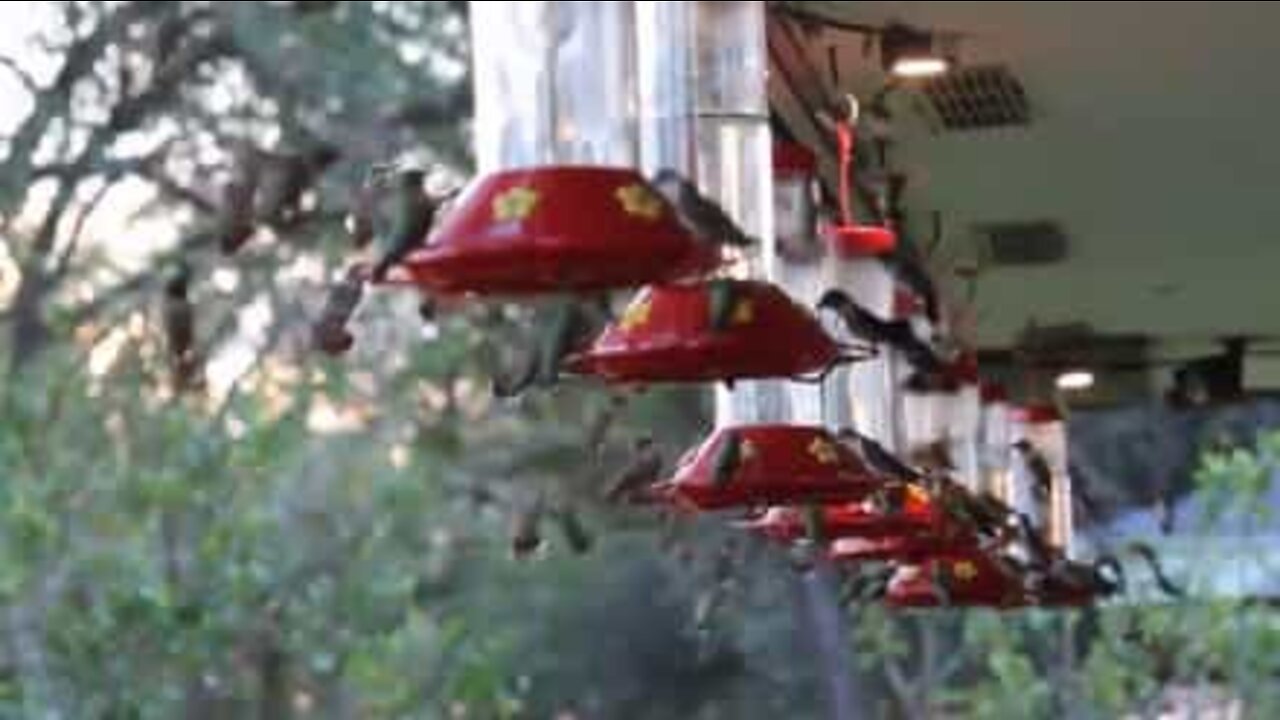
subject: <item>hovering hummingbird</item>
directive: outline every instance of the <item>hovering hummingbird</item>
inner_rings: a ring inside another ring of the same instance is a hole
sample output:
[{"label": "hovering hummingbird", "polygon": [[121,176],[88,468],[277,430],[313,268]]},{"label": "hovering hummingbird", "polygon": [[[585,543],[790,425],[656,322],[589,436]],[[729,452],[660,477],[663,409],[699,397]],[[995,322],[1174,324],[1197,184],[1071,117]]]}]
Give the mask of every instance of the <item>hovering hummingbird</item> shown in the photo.
[{"label": "hovering hummingbird", "polygon": [[501,398],[515,397],[536,383],[545,386],[554,385],[559,379],[562,362],[565,356],[592,334],[600,319],[593,313],[594,305],[574,300],[559,302],[550,312],[550,317],[538,321],[547,328],[531,347],[521,348],[517,353],[516,367],[510,374],[500,373],[493,378],[494,395]]},{"label": "hovering hummingbird", "polygon": [[575,555],[585,555],[589,553],[594,545],[594,541],[574,506],[565,505],[557,509],[555,513],[555,519],[566,544]]},{"label": "hovering hummingbird", "polygon": [[234,254],[251,238],[255,230],[254,201],[261,179],[261,154],[247,141],[240,141],[233,150],[231,176],[223,187],[216,211],[215,230],[221,251],[227,255]]},{"label": "hovering hummingbird", "polygon": [[359,250],[363,250],[373,242],[376,233],[375,222],[377,206],[376,188],[372,182],[366,181],[358,186],[352,195],[349,214],[347,220],[347,227],[349,236],[354,247]]},{"label": "hovering hummingbird", "polygon": [[507,369],[501,369],[495,372],[491,380],[492,392],[495,397],[501,399],[515,398],[535,383],[538,375],[538,354],[530,350],[517,353],[514,367]]},{"label": "hovering hummingbird", "polygon": [[426,172],[421,169],[409,167],[397,171],[394,182],[395,207],[391,230],[382,256],[374,267],[373,280],[382,282],[391,268],[403,260],[412,250],[423,245],[434,223],[441,201],[431,196],[424,187]]},{"label": "hovering hummingbird", "polygon": [[834,312],[841,320],[850,334],[875,345],[886,345],[901,352],[912,366],[925,375],[936,375],[942,371],[942,363],[936,352],[924,341],[915,335],[908,322],[883,320],[859,305],[846,293],[837,289],[829,289],[818,302],[818,309]]},{"label": "hovering hummingbird", "polygon": [[510,547],[513,558],[520,560],[526,560],[542,546],[543,540],[540,530],[541,521],[545,510],[543,501],[539,498],[530,506],[519,510],[512,516],[510,528]]},{"label": "hovering hummingbird", "polygon": [[303,196],[315,183],[320,174],[338,160],[339,154],[335,148],[326,144],[320,144],[301,152],[264,154],[262,160],[262,176],[257,201],[256,214],[258,221],[271,225],[294,222],[300,213]]},{"label": "hovering hummingbird", "polygon": [[627,396],[618,392],[611,392],[606,404],[592,419],[588,426],[586,437],[586,446],[593,461],[598,462],[602,456],[608,441],[608,434],[628,404]]},{"label": "hovering hummingbird", "polygon": [[1031,478],[1035,484],[1035,492],[1047,495],[1051,492],[1052,484],[1052,472],[1051,467],[1047,459],[1040,450],[1028,440],[1024,438],[1014,442],[1012,446],[1030,474]]},{"label": "hovering hummingbird", "polygon": [[635,499],[645,489],[659,480],[663,469],[663,459],[657,446],[651,438],[643,437],[636,440],[630,461],[609,485],[605,495],[606,500],[616,503]]},{"label": "hovering hummingbird", "polygon": [[1015,522],[1018,528],[1018,534],[1032,561],[1040,566],[1048,566],[1052,564],[1054,557],[1054,553],[1051,547],[1046,542],[1030,517],[1023,513],[1015,513]]},{"label": "hovering hummingbird", "polygon": [[354,343],[354,339],[346,327],[362,299],[365,283],[362,267],[355,265],[348,269],[343,278],[337,283],[330,287],[328,295],[320,316],[312,325],[312,342],[316,348],[330,355],[339,355],[348,351]]},{"label": "hovering hummingbird", "polygon": [[842,605],[849,606],[877,602],[883,599],[888,589],[889,584],[895,571],[894,567],[874,567],[867,565],[863,565],[850,575],[844,586],[841,596]]},{"label": "hovering hummingbird", "polygon": [[714,245],[725,245],[741,248],[757,245],[757,241],[742,231],[719,205],[702,195],[695,185],[673,169],[660,169],[653,178],[653,184],[674,208],[680,221],[690,233],[703,242]]},{"label": "hovering hummingbird", "polygon": [[191,390],[201,384],[199,361],[195,345],[195,311],[189,296],[191,269],[184,261],[176,269],[164,286],[162,309],[163,323],[175,388],[179,391]]},{"label": "hovering hummingbird", "polygon": [[1127,544],[1122,550],[1136,556],[1146,564],[1158,588],[1169,597],[1179,598],[1186,596],[1186,591],[1170,579],[1161,562],[1159,556],[1152,546],[1146,543],[1134,541]]}]

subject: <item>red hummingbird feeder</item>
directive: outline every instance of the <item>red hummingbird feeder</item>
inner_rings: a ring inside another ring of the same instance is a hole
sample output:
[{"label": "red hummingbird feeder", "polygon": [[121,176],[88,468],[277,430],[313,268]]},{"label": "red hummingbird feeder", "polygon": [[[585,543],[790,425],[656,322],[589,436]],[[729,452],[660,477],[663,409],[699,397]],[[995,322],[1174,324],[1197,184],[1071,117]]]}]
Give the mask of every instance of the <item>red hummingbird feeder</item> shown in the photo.
[{"label": "red hummingbird feeder", "polygon": [[[835,366],[865,358],[866,352],[836,343],[812,315],[777,287],[762,281],[723,280],[695,283],[657,285],[643,289],[615,323],[611,324],[588,348],[565,359],[568,372],[598,377],[610,383],[695,383],[760,378],[822,379]],[[713,294],[718,283],[732,300],[721,328],[714,327]]]},{"label": "red hummingbird feeder", "polygon": [[942,553],[952,552],[958,549],[976,547],[977,540],[974,536],[946,539],[928,534],[909,534],[905,535],[888,535],[880,537],[850,537],[838,539],[832,543],[828,551],[828,556],[834,563],[849,564],[882,562],[905,563],[910,564],[923,562]]},{"label": "red hummingbird feeder", "polygon": [[861,514],[855,527],[853,517],[847,524],[852,531],[856,526],[856,532],[828,533],[834,539],[828,555],[835,562],[919,562],[934,555],[977,546],[978,536],[976,529],[965,524],[944,509],[944,505],[921,487],[908,483],[896,488],[903,494],[893,509],[879,505],[865,504],[858,510]]},{"label": "red hummingbird feeder", "polygon": [[900,567],[890,582],[885,599],[887,606],[899,608],[976,607],[1007,609],[1028,605],[1029,599],[1022,577],[1016,570],[988,552],[975,548],[962,548],[936,554],[921,562]]},{"label": "red hummingbird feeder", "polygon": [[[871,540],[931,534],[937,534],[945,519],[937,506],[922,488],[912,485],[904,485],[900,507],[890,510],[871,500],[826,506],[821,509],[822,530],[826,538],[835,541],[852,538]],[[757,532],[774,541],[788,543],[802,539],[808,532],[805,511],[794,507],[774,507],[757,518],[743,523],[743,527]]]},{"label": "red hummingbird feeder", "polygon": [[821,427],[785,425],[762,425],[727,428],[716,431],[703,444],[686,454],[672,478],[653,487],[653,497],[680,507],[703,511],[776,505],[854,501],[865,498],[879,487],[884,480],[864,465],[854,452]]},{"label": "red hummingbird feeder", "polygon": [[393,274],[390,284],[412,284],[434,294],[489,294],[514,296],[561,292],[593,292],[698,276],[715,269],[722,261],[719,249],[698,241],[681,224],[669,203],[636,171],[624,168],[585,166],[550,166],[496,172],[476,181],[465,191],[426,246],[412,253]]}]

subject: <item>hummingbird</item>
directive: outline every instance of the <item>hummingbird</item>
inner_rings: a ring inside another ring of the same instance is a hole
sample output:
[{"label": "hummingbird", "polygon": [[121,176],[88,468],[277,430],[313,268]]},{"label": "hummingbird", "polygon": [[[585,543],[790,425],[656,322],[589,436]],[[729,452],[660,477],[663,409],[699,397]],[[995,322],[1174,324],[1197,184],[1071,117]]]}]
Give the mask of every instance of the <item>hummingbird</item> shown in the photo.
[{"label": "hummingbird", "polygon": [[298,217],[303,196],[324,170],[337,161],[339,154],[335,148],[326,144],[319,144],[303,152],[276,153],[263,156],[261,184],[256,211],[257,219],[261,222],[273,225],[294,222]]},{"label": "hummingbird", "polygon": [[832,288],[819,299],[818,309],[835,313],[841,320],[850,334],[874,345],[886,345],[903,353],[912,366],[927,374],[941,373],[942,363],[935,351],[926,343],[915,335],[907,321],[897,320],[891,321],[883,320],[859,305],[844,291]]},{"label": "hummingbird", "polygon": [[837,432],[837,439],[855,451],[865,464],[878,474],[900,481],[921,481],[925,479],[923,473],[909,466],[877,442],[847,427]]},{"label": "hummingbird", "polygon": [[559,377],[561,362],[575,344],[584,325],[584,319],[578,305],[572,301],[559,304],[553,311],[548,331],[541,336],[538,346],[538,354],[536,379],[543,386],[553,386]]},{"label": "hummingbird", "polygon": [[587,529],[576,509],[567,505],[558,509],[555,514],[555,519],[566,544],[575,555],[585,555],[590,552],[594,544],[593,538]]},{"label": "hummingbird", "polygon": [[1030,474],[1035,486],[1036,491],[1047,496],[1051,491],[1053,482],[1051,466],[1044,454],[1028,440],[1024,438],[1014,442],[1012,446]]},{"label": "hummingbird", "polygon": [[636,498],[641,491],[659,480],[663,467],[663,459],[659,450],[652,438],[642,437],[635,441],[630,461],[611,483],[605,493],[606,500],[616,503]]},{"label": "hummingbird", "polygon": [[910,454],[909,459],[910,463],[936,473],[946,473],[954,471],[955,466],[948,443],[944,441],[935,441],[914,448]]},{"label": "hummingbird", "polygon": [[842,605],[866,604],[880,601],[884,597],[895,570],[891,567],[874,567],[867,565],[862,565],[852,574],[844,585],[841,597]]},{"label": "hummingbird", "polygon": [[367,181],[360,184],[352,194],[347,223],[348,234],[354,247],[359,250],[363,250],[373,242],[376,233],[375,224],[377,205],[376,189],[372,182]]},{"label": "hummingbird", "polygon": [[713,332],[722,332],[728,328],[736,308],[738,299],[737,284],[733,280],[721,278],[709,281],[707,288],[708,298],[709,326]]},{"label": "hummingbird", "polygon": [[162,316],[175,387],[180,391],[192,389],[200,385],[199,361],[195,345],[195,311],[189,296],[191,269],[184,261],[177,267],[164,286],[162,308]]},{"label": "hummingbird", "polygon": [[628,397],[622,393],[614,392],[609,395],[607,403],[592,419],[588,426],[586,437],[586,446],[593,460],[598,462],[602,456],[608,441],[608,435],[618,418],[626,408],[628,404]]},{"label": "hummingbird", "polygon": [[395,203],[394,217],[390,234],[386,241],[387,248],[374,267],[372,277],[375,282],[384,281],[389,270],[404,259],[410,252],[424,243],[433,225],[441,202],[429,194],[424,187],[426,172],[418,168],[403,168],[395,175]]},{"label": "hummingbird", "polygon": [[1014,521],[1018,528],[1018,533],[1031,561],[1035,564],[1044,567],[1053,565],[1055,553],[1052,548],[1044,539],[1032,520],[1026,513],[1014,513]]},{"label": "hummingbird", "polygon": [[355,265],[348,269],[341,281],[331,286],[320,316],[312,325],[312,342],[316,348],[330,355],[339,355],[348,351],[354,343],[354,339],[346,327],[362,299],[365,283],[362,267]]},{"label": "hummingbird", "polygon": [[539,374],[538,356],[534,351],[527,350],[517,353],[515,360],[515,367],[508,369],[501,369],[495,372],[491,380],[492,391],[495,398],[506,399],[517,397],[535,382]]},{"label": "hummingbird", "polygon": [[719,205],[702,195],[694,184],[672,169],[660,169],[653,178],[653,185],[674,208],[681,223],[690,233],[703,242],[718,246],[724,245],[741,248],[749,247],[758,244],[756,240],[745,233],[725,212]]},{"label": "hummingbird", "polygon": [[543,501],[539,498],[530,506],[519,510],[513,515],[511,520],[509,541],[512,557],[518,560],[526,560],[542,546],[543,540],[540,531],[540,526],[545,509]]},{"label": "hummingbird", "polygon": [[255,230],[254,203],[261,177],[261,158],[259,152],[247,141],[239,142],[233,152],[232,175],[222,189],[219,203],[216,210],[215,229],[221,251],[226,255],[233,255],[251,238]]},{"label": "hummingbird", "polygon": [[593,305],[576,301],[560,301],[550,310],[550,317],[541,319],[538,324],[547,326],[546,332],[542,333],[531,347],[521,348],[517,354],[516,366],[511,374],[500,373],[493,378],[493,391],[496,396],[502,398],[515,397],[536,383],[543,386],[552,386],[558,381],[562,362],[565,356],[593,331],[596,321],[591,312]]},{"label": "hummingbird", "polygon": [[737,433],[729,431],[717,451],[713,460],[712,475],[713,484],[717,487],[723,487],[732,481],[738,470],[743,458],[743,440]]},{"label": "hummingbird", "polygon": [[1126,545],[1125,550],[1141,559],[1146,564],[1152,575],[1158,588],[1169,597],[1179,598],[1184,597],[1186,593],[1185,589],[1179,586],[1169,578],[1157,553],[1151,545],[1143,542],[1131,542]]}]

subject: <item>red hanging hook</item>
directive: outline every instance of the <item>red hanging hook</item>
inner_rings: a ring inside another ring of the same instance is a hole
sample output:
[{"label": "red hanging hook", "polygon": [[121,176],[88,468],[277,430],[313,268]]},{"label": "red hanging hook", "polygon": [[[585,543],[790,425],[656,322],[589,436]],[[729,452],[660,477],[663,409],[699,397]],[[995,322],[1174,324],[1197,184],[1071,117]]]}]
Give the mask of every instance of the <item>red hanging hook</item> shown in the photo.
[{"label": "red hanging hook", "polygon": [[871,224],[859,224],[854,216],[852,199],[853,195],[857,137],[856,126],[861,108],[855,96],[847,95],[848,108],[847,115],[834,123],[838,156],[839,174],[838,186],[841,221],[839,225],[831,229],[832,241],[836,250],[844,257],[857,257],[888,254],[896,248],[897,236],[893,229],[887,226]]}]

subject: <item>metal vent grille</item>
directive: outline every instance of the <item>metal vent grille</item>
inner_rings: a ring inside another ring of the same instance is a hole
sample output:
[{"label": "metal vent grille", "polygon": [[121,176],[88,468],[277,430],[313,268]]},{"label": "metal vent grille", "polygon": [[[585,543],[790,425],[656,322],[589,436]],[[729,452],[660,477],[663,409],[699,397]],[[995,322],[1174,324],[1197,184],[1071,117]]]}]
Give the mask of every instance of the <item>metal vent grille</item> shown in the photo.
[{"label": "metal vent grille", "polygon": [[1059,224],[1049,220],[1037,220],[986,224],[975,226],[975,232],[985,245],[984,254],[995,265],[1015,266],[1046,265],[1064,261],[1068,252],[1068,238]]},{"label": "metal vent grille", "polygon": [[1030,124],[1030,108],[1024,86],[1003,64],[962,67],[931,80],[924,88],[925,95],[944,128],[950,131],[962,131],[1014,126],[1024,126]]}]

